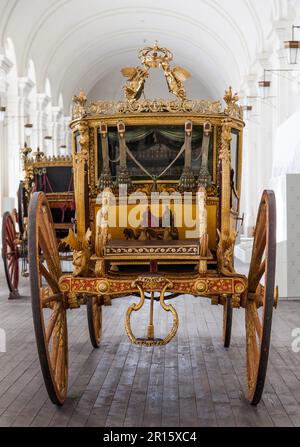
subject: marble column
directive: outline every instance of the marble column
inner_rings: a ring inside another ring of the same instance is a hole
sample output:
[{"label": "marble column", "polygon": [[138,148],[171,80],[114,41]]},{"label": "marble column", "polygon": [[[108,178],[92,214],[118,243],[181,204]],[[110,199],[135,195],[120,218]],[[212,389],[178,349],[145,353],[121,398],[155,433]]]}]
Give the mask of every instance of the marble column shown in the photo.
[{"label": "marble column", "polygon": [[[46,150],[44,138],[47,134],[48,127],[47,116],[47,107],[50,102],[50,98],[45,94],[37,94],[37,144],[39,148],[43,151],[47,152]],[[35,147],[34,150],[36,149]]]},{"label": "marble column", "polygon": [[63,121],[62,123],[63,116],[63,112],[61,108],[62,107],[52,107],[52,123],[53,151],[53,155],[56,156],[60,155],[60,147],[63,143],[64,144],[62,136],[63,136]]},{"label": "marble column", "polygon": [[[8,187],[8,162],[7,139],[7,109],[4,120],[5,121],[0,122],[0,151],[1,155],[0,172],[0,220],[2,215],[8,209],[4,209],[4,197],[8,198],[9,194]],[[7,108],[7,92],[8,88],[7,79],[7,75],[12,66],[11,62],[5,55],[0,54],[0,105]]]},{"label": "marble column", "polygon": [[34,82],[26,77],[22,77],[18,79],[18,88],[20,101],[19,106],[20,113],[19,120],[19,131],[21,147],[23,147],[25,141],[30,147],[31,142],[25,134],[25,125],[30,123],[30,104],[29,95],[31,91],[34,86]]},{"label": "marble column", "polygon": [[66,155],[72,155],[72,133],[70,129],[71,116],[64,116],[64,143],[62,144],[65,144],[67,148],[66,151]]}]

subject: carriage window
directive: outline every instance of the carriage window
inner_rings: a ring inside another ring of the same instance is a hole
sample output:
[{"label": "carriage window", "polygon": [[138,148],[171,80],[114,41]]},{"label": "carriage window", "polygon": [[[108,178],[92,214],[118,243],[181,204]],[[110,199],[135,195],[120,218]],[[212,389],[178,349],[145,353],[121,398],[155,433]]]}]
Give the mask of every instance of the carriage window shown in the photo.
[{"label": "carriage window", "polygon": [[[166,126],[144,126],[126,127],[125,139],[128,150],[127,155],[127,164],[130,175],[133,180],[141,180],[143,181],[155,178],[162,180],[175,180],[179,179],[182,173],[184,165],[184,152],[182,149],[185,142],[185,129],[184,124],[175,126],[174,125]],[[118,173],[120,153],[119,148],[119,135],[116,127],[112,127],[108,129],[108,142],[110,166],[110,170],[113,177],[116,177]],[[192,169],[195,175],[198,176],[202,163],[203,126],[194,126],[192,136]],[[208,164],[208,168],[211,175],[213,175],[213,132],[212,132],[209,145]],[[101,176],[102,158],[102,147],[101,136],[99,132],[98,139],[98,162],[99,170],[98,175]]]},{"label": "carriage window", "polygon": [[73,173],[71,167],[46,167],[48,168],[34,169],[34,181],[36,185],[38,191],[42,191],[46,193],[56,193],[71,192],[74,190],[73,181]]}]

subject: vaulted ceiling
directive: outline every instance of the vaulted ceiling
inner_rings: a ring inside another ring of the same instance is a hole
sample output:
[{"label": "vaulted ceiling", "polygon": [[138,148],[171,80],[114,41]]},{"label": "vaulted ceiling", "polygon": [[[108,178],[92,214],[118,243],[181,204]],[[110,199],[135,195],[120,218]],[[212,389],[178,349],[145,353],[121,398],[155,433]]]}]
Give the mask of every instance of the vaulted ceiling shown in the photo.
[{"label": "vaulted ceiling", "polygon": [[188,69],[194,75],[188,86],[193,96],[203,96],[219,98],[226,87],[231,84],[238,88],[244,75],[249,72],[249,68],[257,52],[264,50],[263,45],[271,29],[273,20],[284,17],[292,0],[157,0],[0,0],[0,39],[3,48],[8,37],[12,40],[15,48],[18,76],[26,76],[30,59],[34,62],[38,92],[45,92],[45,83],[49,78],[54,102],[58,102],[59,94],[63,94],[65,104],[69,104],[72,94],[83,87],[87,92],[98,91],[104,97],[117,98],[121,96],[121,87],[123,83],[120,73],[120,67],[138,64],[137,53],[141,47],[154,43],[157,39],[161,45],[170,48],[174,54],[174,63]]}]

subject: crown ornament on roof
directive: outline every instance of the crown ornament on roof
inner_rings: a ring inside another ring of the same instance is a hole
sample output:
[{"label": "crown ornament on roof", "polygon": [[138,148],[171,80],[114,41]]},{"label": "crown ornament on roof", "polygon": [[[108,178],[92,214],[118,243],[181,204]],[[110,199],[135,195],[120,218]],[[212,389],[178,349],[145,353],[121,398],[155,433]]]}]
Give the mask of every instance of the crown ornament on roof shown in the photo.
[{"label": "crown ornament on roof", "polygon": [[152,68],[160,68],[163,64],[172,62],[173,58],[173,53],[169,49],[158,46],[157,40],[153,47],[147,47],[139,51],[139,58],[142,63],[145,67]]},{"label": "crown ornament on roof", "polygon": [[128,101],[135,101],[139,100],[144,92],[144,89],[146,80],[149,76],[149,70],[152,68],[161,68],[164,72],[169,92],[173,94],[182,101],[186,101],[187,97],[184,82],[192,76],[187,70],[178,66],[171,67],[171,63],[173,59],[173,55],[171,51],[166,48],[159,47],[157,41],[153,47],[146,47],[139,52],[139,58],[142,64],[142,66],[123,68],[121,71],[122,75],[128,79],[124,87],[125,96]]}]

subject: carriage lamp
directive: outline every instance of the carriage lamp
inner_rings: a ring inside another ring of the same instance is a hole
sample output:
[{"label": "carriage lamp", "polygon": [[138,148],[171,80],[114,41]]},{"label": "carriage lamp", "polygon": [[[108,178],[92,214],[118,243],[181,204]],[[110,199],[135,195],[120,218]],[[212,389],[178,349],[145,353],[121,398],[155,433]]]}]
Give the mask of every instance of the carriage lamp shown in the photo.
[{"label": "carriage lamp", "polygon": [[0,122],[3,122],[5,118],[6,107],[2,106],[0,108]]},{"label": "carriage lamp", "polygon": [[291,73],[298,72],[300,71],[299,69],[293,69],[265,69],[264,72],[264,79],[258,83],[259,88],[260,96],[262,99],[266,99],[270,97],[270,94],[269,96],[271,85],[271,81],[267,81],[266,78],[266,73],[278,73],[278,76],[280,76],[291,81],[293,80],[288,78],[283,75],[284,74],[281,75],[281,73]]},{"label": "carriage lamp", "polygon": [[269,96],[271,85],[271,81],[262,80],[264,81],[259,81],[258,85],[259,87],[259,96],[264,99],[268,98]]},{"label": "carriage lamp", "polygon": [[33,129],[33,124],[25,124],[24,128],[25,130],[25,136],[27,137],[31,137]]},{"label": "carriage lamp", "polygon": [[44,138],[44,142],[46,149],[49,149],[51,141],[52,141],[52,136],[45,136]]},{"label": "carriage lamp", "polygon": [[299,40],[295,40],[295,29],[300,29],[300,26],[293,25],[292,28],[292,40],[284,42],[284,47],[286,59],[288,64],[291,65],[297,65],[299,61],[300,51],[300,42]]}]

